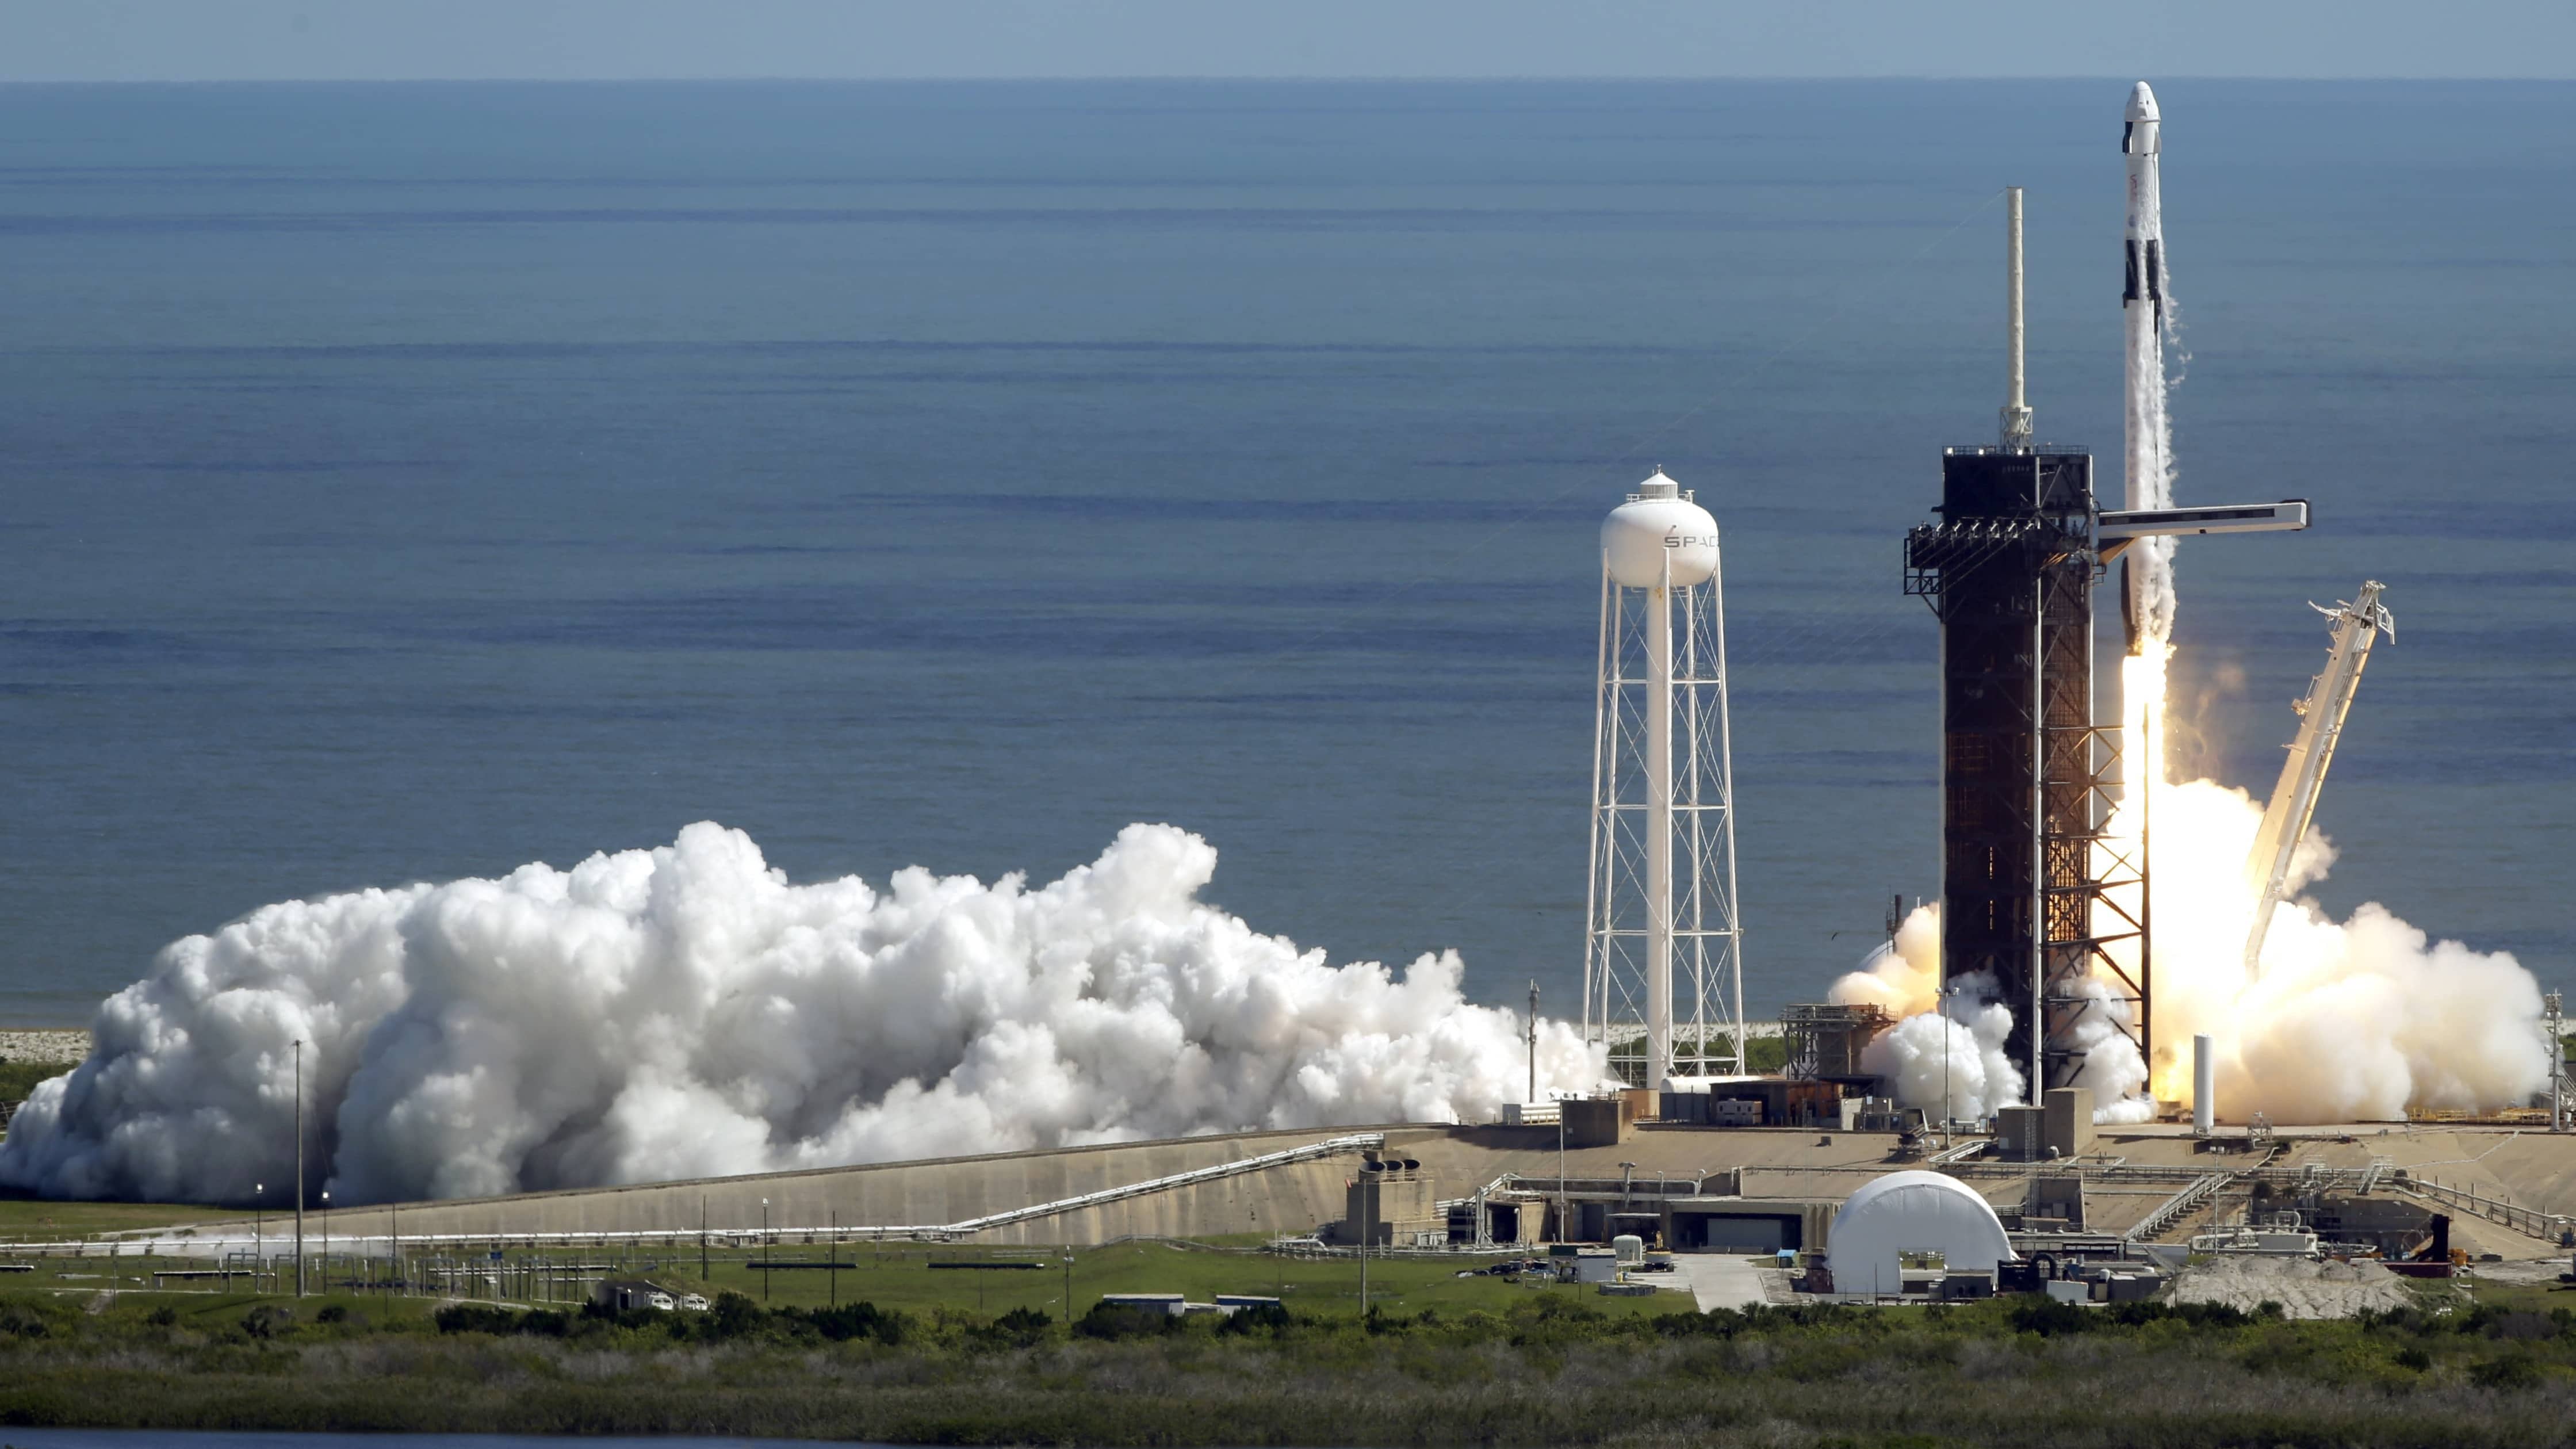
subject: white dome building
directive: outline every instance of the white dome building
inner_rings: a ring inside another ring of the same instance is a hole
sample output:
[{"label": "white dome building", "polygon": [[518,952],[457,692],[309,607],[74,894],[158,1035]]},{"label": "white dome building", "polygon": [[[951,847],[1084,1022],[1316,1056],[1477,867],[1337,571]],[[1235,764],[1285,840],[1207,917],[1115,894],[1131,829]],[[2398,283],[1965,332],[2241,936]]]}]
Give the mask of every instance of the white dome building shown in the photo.
[{"label": "white dome building", "polygon": [[1950,1270],[1992,1271],[1998,1263],[2017,1260],[1999,1218],[1985,1198],[1958,1179],[1936,1172],[1911,1169],[1876,1178],[1855,1192],[1836,1215],[1829,1230],[1828,1261],[1837,1293],[1898,1293],[1901,1289],[1899,1253],[1937,1252]]}]

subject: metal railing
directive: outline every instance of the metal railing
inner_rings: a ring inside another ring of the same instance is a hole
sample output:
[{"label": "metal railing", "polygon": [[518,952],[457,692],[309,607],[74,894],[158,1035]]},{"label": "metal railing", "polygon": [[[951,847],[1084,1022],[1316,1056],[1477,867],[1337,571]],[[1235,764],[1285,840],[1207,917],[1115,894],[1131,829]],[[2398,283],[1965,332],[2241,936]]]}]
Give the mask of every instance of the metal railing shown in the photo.
[{"label": "metal railing", "polygon": [[2400,1171],[2392,1185],[2400,1191],[2473,1214],[2554,1245],[2572,1228],[2576,1228],[2576,1220],[2565,1214],[2548,1214],[2479,1193],[2474,1187],[2464,1188],[2418,1178]]},{"label": "metal railing", "polygon": [[2234,1173],[2214,1172],[2204,1175],[2167,1199],[2122,1235],[2128,1241],[2143,1241],[2155,1237],[2212,1197],[2234,1179]]}]

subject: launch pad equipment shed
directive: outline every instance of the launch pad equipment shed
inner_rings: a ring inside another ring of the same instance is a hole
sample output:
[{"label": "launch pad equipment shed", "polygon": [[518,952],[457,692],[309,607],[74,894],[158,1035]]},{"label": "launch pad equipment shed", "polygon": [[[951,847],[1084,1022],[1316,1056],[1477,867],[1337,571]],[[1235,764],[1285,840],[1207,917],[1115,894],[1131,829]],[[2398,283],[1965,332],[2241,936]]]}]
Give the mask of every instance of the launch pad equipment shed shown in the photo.
[{"label": "launch pad equipment shed", "polygon": [[1820,1249],[1827,1245],[1831,1221],[1840,1204],[1821,1200],[1759,1199],[1717,1196],[1688,1196],[1669,1200],[1661,1207],[1664,1242],[1672,1251],[1738,1254],[1770,1254],[1785,1249]]},{"label": "launch pad equipment shed", "polygon": [[1893,1014],[1876,1004],[1792,1004],[1783,1010],[1782,1024],[1785,1041],[1785,1074],[1791,1077],[1863,1084],[1874,1081],[1878,1075],[1863,1064],[1862,1057],[1868,1046],[1896,1022]]},{"label": "launch pad equipment shed", "polygon": [[1414,1159],[1366,1159],[1345,1185],[1345,1232],[1352,1241],[1365,1246],[1410,1246],[1423,1237],[1446,1238],[1447,1214],[1436,1200],[1434,1179]]}]

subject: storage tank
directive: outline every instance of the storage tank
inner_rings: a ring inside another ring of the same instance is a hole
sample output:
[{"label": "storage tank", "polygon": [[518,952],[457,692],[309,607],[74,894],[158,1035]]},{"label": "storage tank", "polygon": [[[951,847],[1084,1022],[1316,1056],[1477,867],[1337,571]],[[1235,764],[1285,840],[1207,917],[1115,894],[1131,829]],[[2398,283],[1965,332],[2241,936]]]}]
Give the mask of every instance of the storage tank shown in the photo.
[{"label": "storage tank", "polygon": [[2195,1135],[2206,1137],[2214,1132],[2214,1054],[2212,1037],[2206,1034],[2196,1034],[2193,1039],[2193,1122]]}]

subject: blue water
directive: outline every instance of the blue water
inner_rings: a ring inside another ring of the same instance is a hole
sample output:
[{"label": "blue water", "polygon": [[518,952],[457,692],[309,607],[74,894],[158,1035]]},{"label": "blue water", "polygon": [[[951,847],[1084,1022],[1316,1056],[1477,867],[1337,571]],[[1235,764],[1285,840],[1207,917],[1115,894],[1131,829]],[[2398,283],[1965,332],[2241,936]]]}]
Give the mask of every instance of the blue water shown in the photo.
[{"label": "blue water", "polygon": [[[1808,998],[1874,938],[1889,894],[1935,891],[1932,622],[1898,587],[1898,537],[1936,502],[1938,448],[1989,438],[1999,398],[2000,185],[2029,187],[2033,393],[2043,436],[2091,444],[2117,479],[2121,81],[2028,83],[509,85],[0,88],[0,733],[0,1020],[76,1022],[165,942],[280,898],[660,843],[699,817],[746,827],[797,878],[900,867],[1053,876],[1138,818],[1182,822],[1220,846],[1218,900],[1341,960],[1461,947],[1479,997],[1576,999],[1599,514],[1655,462],[1697,489],[1727,526],[1750,1004]],[[2180,667],[2221,777],[2265,787],[2325,638],[2306,606],[2384,579],[2400,634],[2374,661],[2319,817],[2345,857],[2320,894],[2339,913],[2368,897],[2576,987],[2564,878],[2576,851],[2576,523],[2567,432],[2576,373],[2576,85],[2164,83],[2169,241],[2192,360],[2175,408],[2184,501],[2310,496],[2312,533],[2186,543]]]}]

